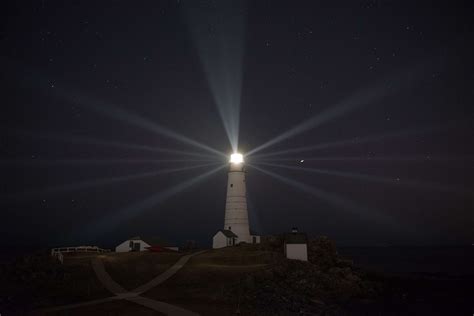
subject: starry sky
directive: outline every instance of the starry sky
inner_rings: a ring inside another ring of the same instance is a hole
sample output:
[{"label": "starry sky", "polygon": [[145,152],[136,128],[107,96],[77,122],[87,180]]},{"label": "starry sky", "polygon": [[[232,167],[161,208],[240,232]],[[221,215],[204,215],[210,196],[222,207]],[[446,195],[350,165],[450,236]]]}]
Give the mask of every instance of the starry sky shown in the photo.
[{"label": "starry sky", "polygon": [[429,1],[133,1],[52,1],[10,2],[2,8],[1,48],[0,177],[0,239],[3,245],[63,246],[88,243],[111,246],[133,235],[156,235],[177,243],[190,239],[209,246],[212,234],[223,225],[227,178],[225,166],[208,176],[200,176],[226,164],[225,156],[232,152],[228,131],[238,140],[238,149],[246,156],[249,211],[252,230],[264,234],[280,233],[294,226],[313,235],[327,235],[342,245],[431,244],[469,244],[474,241],[473,161],[474,85],[473,4],[454,0],[440,4]]}]

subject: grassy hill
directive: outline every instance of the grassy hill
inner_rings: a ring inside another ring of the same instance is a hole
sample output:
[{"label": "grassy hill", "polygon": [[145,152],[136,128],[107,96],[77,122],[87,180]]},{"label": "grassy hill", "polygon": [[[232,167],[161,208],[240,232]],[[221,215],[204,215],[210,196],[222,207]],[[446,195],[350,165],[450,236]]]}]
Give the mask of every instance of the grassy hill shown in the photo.
[{"label": "grassy hill", "polygon": [[[268,296],[257,291],[261,285],[278,289],[283,286],[288,287],[292,295],[301,295],[306,298],[305,294],[286,284],[278,284],[282,273],[288,273],[290,282],[299,277],[290,271],[282,272],[277,269],[292,269],[284,265],[288,260],[284,259],[281,247],[270,244],[266,246],[260,245],[243,245],[208,251],[191,259],[181,270],[162,285],[143,294],[147,297],[183,307],[205,315],[229,315],[240,312],[250,315],[262,314],[264,310],[256,302],[256,298],[265,297],[264,304],[276,304]],[[66,255],[63,266],[47,254],[27,257],[8,267],[4,267],[3,274],[7,282],[2,285],[2,293],[8,293],[7,299],[2,299],[3,310],[29,310],[87,301],[107,297],[111,295],[98,281],[91,267],[91,259],[96,258],[102,260],[107,271],[115,281],[130,290],[147,282],[173,265],[184,254],[178,253],[142,253],[119,253]],[[119,304],[107,303],[93,307],[82,308],[70,311],[72,313],[84,312],[89,314],[93,311],[115,311],[123,315],[131,313],[135,307],[125,302]],[[308,267],[313,267],[309,262],[296,269],[310,274]],[[290,311],[292,307],[277,303],[279,309]],[[334,258],[326,258],[322,261],[325,265],[333,264]],[[280,294],[274,297],[277,301],[288,296]],[[143,308],[136,306],[136,313],[140,314]],[[116,306],[122,306],[117,311]],[[274,309],[269,309],[274,315]]]},{"label": "grassy hill", "polygon": [[[112,296],[98,281],[91,267],[91,259],[96,258],[102,260],[107,271],[112,278],[127,289],[133,289],[165,271],[181,257],[184,253],[156,253],[143,252],[139,253],[121,253],[65,255],[64,265],[58,262],[47,253],[38,254],[21,258],[13,263],[1,267],[0,310],[14,314],[67,304],[77,303]],[[233,306],[223,296],[221,301],[215,299],[226,293],[229,284],[233,284],[248,274],[268,266],[278,254],[270,251],[259,250],[249,247],[236,247],[212,250],[191,259],[183,269],[164,284],[152,290],[144,295],[158,300],[177,304],[207,315],[214,310],[218,314],[232,313]],[[106,303],[95,306],[79,308],[59,313],[55,311],[54,315],[97,314],[111,313],[119,315],[136,314],[149,314],[147,310],[137,305],[123,301]]]},{"label": "grassy hill", "polygon": [[11,263],[0,266],[0,310],[7,315],[21,313],[39,308],[82,302],[90,300],[108,297],[110,293],[99,283],[89,263],[94,254],[72,255],[67,256],[64,266],[46,252],[22,257]]},{"label": "grassy hill", "polygon": [[99,256],[104,263],[106,270],[114,280],[128,290],[132,290],[137,287],[149,281],[153,278],[167,270],[170,267],[183,255],[183,253],[173,252],[153,253],[147,252],[131,252],[127,253],[109,253]]},{"label": "grassy hill", "polygon": [[[419,315],[429,310],[432,315],[452,312],[451,302],[466,310],[470,308],[468,294],[472,289],[472,279],[446,280],[416,277],[409,279],[370,274],[353,266],[351,262],[340,257],[333,243],[325,237],[312,239],[309,245],[309,262],[304,262],[284,259],[281,241],[278,237],[259,245],[245,245],[211,250],[191,258],[185,266],[164,283],[144,293],[143,296],[182,307],[204,315],[351,315],[408,314],[415,309]],[[119,253],[67,255],[62,266],[47,253],[24,257],[9,265],[3,265],[0,269],[0,311],[8,315],[49,307],[92,300],[107,297],[111,295],[98,281],[91,267],[91,258],[99,259],[103,261],[106,270],[116,282],[128,289],[132,289],[149,281],[169,268],[184,254],[180,253],[143,253]],[[69,310],[51,315],[157,315],[152,311],[124,300]]]},{"label": "grassy hill", "polygon": [[[144,295],[148,297],[161,300],[190,309],[203,315],[234,315],[238,308],[238,297],[234,297],[232,293],[236,284],[245,279],[247,275],[268,268],[277,258],[281,258],[282,254],[266,250],[262,250],[250,245],[245,246],[231,247],[209,251],[191,259],[185,267],[176,275],[167,281],[165,285],[154,288]],[[252,309],[241,308],[241,311],[249,315]]]}]

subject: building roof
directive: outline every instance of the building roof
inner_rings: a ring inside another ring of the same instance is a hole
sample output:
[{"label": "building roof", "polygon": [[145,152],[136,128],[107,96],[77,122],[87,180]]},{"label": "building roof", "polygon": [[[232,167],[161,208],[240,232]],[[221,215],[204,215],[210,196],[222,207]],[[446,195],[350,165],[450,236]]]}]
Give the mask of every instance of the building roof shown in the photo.
[{"label": "building roof", "polygon": [[307,242],[307,235],[304,233],[289,233],[285,234],[285,243],[288,244],[306,244]]},{"label": "building roof", "polygon": [[141,236],[136,236],[128,239],[131,240],[141,240],[145,242],[151,246],[161,246],[163,247],[172,246],[171,244],[162,239],[158,237],[151,236],[139,237]]},{"label": "building roof", "polygon": [[234,237],[232,238],[238,238],[238,236],[230,230],[226,230],[222,229],[217,232],[222,232],[226,237],[230,238]]}]

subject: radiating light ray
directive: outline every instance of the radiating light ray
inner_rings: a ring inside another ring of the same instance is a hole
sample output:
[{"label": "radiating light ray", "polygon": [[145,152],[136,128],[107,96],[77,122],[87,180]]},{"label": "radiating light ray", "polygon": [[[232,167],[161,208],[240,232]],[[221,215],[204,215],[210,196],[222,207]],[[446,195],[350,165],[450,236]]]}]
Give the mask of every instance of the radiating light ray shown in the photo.
[{"label": "radiating light ray", "polygon": [[216,160],[208,159],[35,159],[8,159],[0,160],[0,166],[25,165],[37,165],[41,166],[60,165],[91,165],[124,164],[150,164],[186,162],[216,162]]},{"label": "radiating light ray", "polygon": [[286,177],[280,175],[266,169],[261,168],[252,164],[246,164],[263,173],[273,177],[280,181],[312,195],[336,207],[341,208],[352,213],[363,216],[368,219],[389,225],[393,225],[393,219],[383,214],[378,213],[347,198],[345,198],[337,194],[320,189]]},{"label": "radiating light ray", "polygon": [[356,145],[383,140],[400,137],[431,132],[441,129],[438,127],[429,127],[421,129],[413,129],[400,131],[396,131],[382,134],[362,137],[356,137],[349,139],[342,140],[330,142],[322,143],[310,146],[306,146],[268,153],[266,154],[254,155],[251,157],[257,159],[259,158],[276,156],[302,152],[308,151],[312,151],[329,148],[350,145]]},{"label": "radiating light ray", "polygon": [[242,65],[244,42],[244,10],[242,1],[227,1],[214,2],[208,5],[202,2],[188,1],[183,2],[181,7],[185,11],[185,15],[205,73],[224,127],[234,153],[238,150],[242,72]]},{"label": "radiating light ray", "polygon": [[367,156],[355,156],[341,157],[337,156],[315,157],[307,157],[283,158],[252,159],[251,162],[255,163],[258,162],[272,162],[281,161],[296,162],[300,163],[302,161],[306,162],[307,161],[399,161],[404,162],[427,161],[451,161],[455,162],[464,161],[474,161],[474,157],[470,156],[436,156],[428,155],[420,156],[422,155],[406,156],[375,156],[369,155]]},{"label": "radiating light ray", "polygon": [[[207,151],[220,156],[226,157],[225,154],[209,146],[203,144],[160,125],[148,119],[136,114],[87,96],[72,89],[67,87],[65,83],[54,88],[55,95],[61,98],[80,106],[90,109],[107,117],[113,118],[143,129],[151,131],[155,133]],[[21,81],[25,82],[29,79],[28,88],[33,83],[38,83],[42,81],[42,76],[30,69],[26,69],[23,65],[19,65],[16,61],[2,57],[0,60],[6,67],[11,69],[12,73],[22,73]]]},{"label": "radiating light ray", "polygon": [[37,190],[33,190],[21,193],[14,196],[8,196],[11,198],[22,199],[48,196],[46,195],[58,194],[71,191],[75,191],[94,187],[110,185],[118,183],[150,177],[154,177],[160,175],[190,170],[214,165],[217,163],[209,163],[207,164],[202,164],[194,166],[190,166],[177,168],[171,168],[148,172],[123,176],[112,177],[96,179],[82,182],[55,186]]},{"label": "radiating light ray", "polygon": [[202,181],[229,165],[224,164],[223,165],[197,176],[194,176],[189,180],[180,183],[146,198],[142,199],[138,202],[120,209],[95,223],[91,224],[85,231],[87,235],[107,234],[114,227],[121,223],[138,215],[142,212],[155,206],[169,198]]},{"label": "radiating light ray", "polygon": [[[90,98],[76,94],[76,96],[72,101],[80,105],[91,109],[105,116],[113,118],[143,129],[148,130],[160,135],[168,137],[181,142],[207,151],[222,156],[226,156],[225,154],[215,149],[189,138],[171,130],[137,114],[129,112],[116,106],[108,105],[102,102],[99,102]],[[69,94],[63,94],[63,97],[70,99]]]},{"label": "radiating light ray", "polygon": [[415,72],[419,76],[419,71],[410,71],[391,78],[387,78],[367,89],[357,92],[333,106],[326,109],[317,115],[288,130],[274,138],[248,152],[247,155],[249,156],[266,148],[294,136],[319,126],[333,119],[337,118],[357,109],[375,102],[378,101],[396,91],[395,86],[399,88],[403,86],[407,86],[414,81],[417,76],[414,75]]},{"label": "radiating light ray", "polygon": [[140,150],[159,153],[167,153],[184,155],[200,157],[207,157],[211,158],[216,156],[205,154],[190,152],[173,149],[157,147],[145,145],[132,144],[113,141],[101,140],[88,137],[71,135],[64,135],[64,132],[60,135],[52,133],[36,132],[15,130],[14,132],[18,134],[36,138],[57,141],[72,143],[79,143],[86,144],[103,146],[107,146],[119,148],[136,150]]},{"label": "radiating light ray", "polygon": [[321,174],[342,177],[366,181],[394,185],[402,187],[414,189],[430,190],[468,194],[473,191],[440,184],[412,180],[408,179],[392,178],[376,176],[360,173],[347,172],[323,169],[292,166],[270,163],[259,163],[263,165],[287,169]]}]

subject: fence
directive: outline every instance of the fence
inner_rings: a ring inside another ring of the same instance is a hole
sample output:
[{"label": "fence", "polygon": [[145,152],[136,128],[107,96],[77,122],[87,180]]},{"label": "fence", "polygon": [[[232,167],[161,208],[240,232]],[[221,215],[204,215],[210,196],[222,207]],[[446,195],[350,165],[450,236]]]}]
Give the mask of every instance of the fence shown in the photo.
[{"label": "fence", "polygon": [[79,246],[77,247],[67,247],[55,248],[51,249],[51,256],[52,256],[56,257],[62,264],[64,261],[64,253],[89,253],[87,252],[100,253],[109,252],[112,250],[108,249],[103,249],[96,246]]}]

